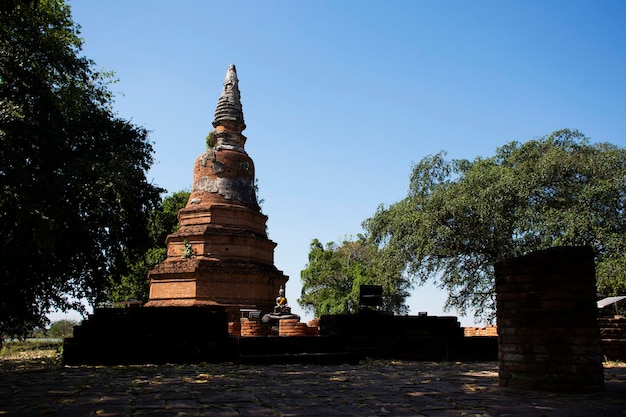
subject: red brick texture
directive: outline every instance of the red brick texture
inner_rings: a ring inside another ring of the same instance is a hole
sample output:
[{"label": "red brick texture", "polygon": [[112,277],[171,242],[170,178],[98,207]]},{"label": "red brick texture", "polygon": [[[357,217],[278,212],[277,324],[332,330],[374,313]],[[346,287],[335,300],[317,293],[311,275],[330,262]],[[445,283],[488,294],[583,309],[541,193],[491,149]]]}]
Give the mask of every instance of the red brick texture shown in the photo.
[{"label": "red brick texture", "polygon": [[499,369],[500,385],[513,388],[571,392],[589,392],[602,390],[604,386],[600,334],[597,318],[594,260],[592,248],[586,247],[561,247],[532,253],[528,255],[498,263],[495,268],[496,283],[497,319],[499,345]]},{"label": "red brick texture", "polygon": [[484,327],[463,327],[465,337],[489,336],[492,337],[498,336],[498,330],[496,325],[491,325]]},{"label": "red brick texture", "polygon": [[265,325],[258,321],[246,320],[241,320],[241,337],[258,337],[277,336],[277,331],[271,326]]},{"label": "red brick texture", "polygon": [[229,149],[211,150],[197,158],[194,173],[194,189],[186,207],[179,212],[180,229],[167,237],[167,259],[149,272],[150,288],[148,306],[221,305],[226,306],[229,322],[238,319],[240,308],[255,308],[267,313],[273,309],[275,297],[289,278],[274,266],[274,250],[277,244],[268,238],[265,230],[267,217],[261,213],[255,197],[253,163],[245,152]]},{"label": "red brick texture", "polygon": [[274,266],[274,251],[276,244],[268,238],[266,231],[267,216],[261,213],[256,194],[254,162],[244,149],[247,138],[241,133],[246,127],[244,120],[235,66],[231,65],[227,70],[222,93],[218,101],[215,113],[213,139],[204,153],[197,158],[194,165],[192,189],[186,207],[179,211],[179,230],[167,236],[167,259],[149,272],[150,292],[147,307],[168,306],[217,305],[225,306],[229,322],[239,319],[239,310],[243,308],[254,308],[266,313],[270,312],[279,289],[284,286],[288,278]]},{"label": "red brick texture", "polygon": [[319,329],[316,327],[309,327],[306,323],[302,323],[297,319],[281,319],[279,322],[279,336],[285,336],[283,337],[294,336],[319,336]]}]

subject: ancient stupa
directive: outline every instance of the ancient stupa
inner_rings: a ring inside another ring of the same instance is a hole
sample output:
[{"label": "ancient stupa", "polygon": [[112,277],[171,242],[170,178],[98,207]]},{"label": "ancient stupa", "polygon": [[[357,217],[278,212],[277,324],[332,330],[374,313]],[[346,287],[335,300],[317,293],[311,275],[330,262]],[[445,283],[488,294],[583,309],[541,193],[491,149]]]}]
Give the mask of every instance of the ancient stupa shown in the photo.
[{"label": "ancient stupa", "polygon": [[180,229],[167,237],[167,259],[149,272],[150,286],[149,300],[146,306],[172,306],[225,305],[230,320],[238,319],[241,309],[257,309],[267,313],[273,308],[276,295],[289,278],[274,266],[274,251],[276,244],[268,238],[266,231],[267,216],[262,213],[256,195],[254,163],[244,149],[246,138],[242,133],[245,128],[236,68],[232,64],[227,71],[221,96],[218,101],[213,123],[215,129],[206,151],[195,161],[192,191],[186,206],[178,213]]}]

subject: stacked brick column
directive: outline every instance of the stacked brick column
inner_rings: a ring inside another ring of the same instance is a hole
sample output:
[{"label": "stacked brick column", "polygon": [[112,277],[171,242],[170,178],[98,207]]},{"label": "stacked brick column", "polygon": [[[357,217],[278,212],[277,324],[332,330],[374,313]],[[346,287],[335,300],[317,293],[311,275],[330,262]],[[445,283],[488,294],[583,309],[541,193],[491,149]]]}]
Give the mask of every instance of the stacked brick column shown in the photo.
[{"label": "stacked brick column", "polygon": [[497,322],[499,338],[500,385],[514,388],[576,392],[588,392],[602,390],[604,386],[600,336],[597,318],[594,258],[592,249],[588,247],[561,247],[532,253],[528,255],[498,263],[495,267],[497,303]]},{"label": "stacked brick column", "polygon": [[296,318],[290,318],[288,319],[281,319],[279,322],[279,336],[319,336],[319,331],[317,327],[309,327],[306,323],[302,323]]},{"label": "stacked brick column", "polygon": [[249,320],[241,320],[241,326],[240,333],[241,337],[254,337],[271,336],[275,336],[275,332],[272,326],[268,326],[263,324],[259,321]]}]

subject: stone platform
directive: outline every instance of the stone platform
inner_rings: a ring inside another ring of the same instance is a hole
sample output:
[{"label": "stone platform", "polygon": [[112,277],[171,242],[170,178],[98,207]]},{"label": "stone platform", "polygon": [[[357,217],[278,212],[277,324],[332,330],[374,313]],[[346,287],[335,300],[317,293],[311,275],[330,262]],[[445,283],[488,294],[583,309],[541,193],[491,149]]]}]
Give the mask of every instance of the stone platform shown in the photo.
[{"label": "stone platform", "polygon": [[98,309],[79,325],[74,328],[74,336],[64,340],[63,361],[67,364],[85,364],[102,365],[125,364],[222,362],[233,360],[236,349],[236,340],[228,336],[228,329],[225,308],[217,306],[197,306],[195,307],[156,307],[106,308]]},{"label": "stone platform", "polygon": [[[74,330],[74,337],[65,339],[63,357],[64,363],[73,365],[84,364],[96,365],[166,363],[216,363],[231,362],[254,363],[356,363],[367,358],[380,359],[437,360],[496,360],[498,350],[497,339],[492,337],[465,337],[455,317],[417,316],[396,316],[373,314],[322,316],[319,322],[319,336],[305,336],[297,330],[299,322],[295,319],[281,320],[275,336],[239,337],[229,335],[229,326],[225,306],[198,306],[193,307],[142,307],[99,309]],[[269,329],[269,334],[274,334],[273,326],[264,326],[259,322],[248,322]]]}]

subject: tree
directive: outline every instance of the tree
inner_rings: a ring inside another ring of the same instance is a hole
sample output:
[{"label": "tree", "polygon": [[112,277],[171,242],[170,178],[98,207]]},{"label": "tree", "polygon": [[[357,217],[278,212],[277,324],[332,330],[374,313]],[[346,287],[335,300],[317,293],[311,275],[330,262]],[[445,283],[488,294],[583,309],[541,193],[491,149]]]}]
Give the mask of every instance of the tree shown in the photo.
[{"label": "tree", "polygon": [[447,307],[455,307],[462,315],[472,309],[477,317],[490,320],[494,312],[494,264],[498,261],[554,246],[575,245],[591,245],[596,251],[598,289],[608,295],[623,293],[626,288],[626,240],[626,151],[608,143],[591,144],[588,138],[578,131],[562,130],[542,138],[522,143],[512,142],[496,150],[495,157],[446,161],[444,152],[426,157],[413,167],[408,197],[386,208],[381,206],[373,216],[363,223],[375,243],[388,253],[393,253],[414,280],[421,283],[432,279],[448,291]]},{"label": "tree", "polygon": [[411,285],[402,273],[402,269],[390,269],[383,259],[378,256],[378,248],[367,241],[366,237],[359,235],[356,241],[344,240],[342,244],[338,245],[333,242],[327,243],[326,248],[315,238],[310,245],[309,261],[305,269],[301,271],[302,287],[301,298],[297,301],[306,311],[313,311],[315,315],[355,313],[359,306],[359,293],[360,285],[383,285],[383,309],[403,314],[409,310],[404,303]]},{"label": "tree", "polygon": [[165,197],[159,205],[150,213],[147,227],[148,239],[150,246],[145,252],[135,257],[126,259],[127,267],[127,272],[123,274],[119,282],[112,282],[109,297],[113,301],[125,301],[131,299],[135,299],[143,302],[147,301],[149,288],[148,272],[158,264],[164,261],[166,257],[166,237],[177,230],[179,226],[178,219],[178,211],[186,205],[190,195],[190,191],[179,191]]},{"label": "tree", "polygon": [[78,325],[77,321],[71,320],[67,320],[63,319],[55,322],[51,326],[47,333],[48,336],[56,338],[62,338],[71,337],[73,334],[74,327]]},{"label": "tree", "polygon": [[77,26],[72,20],[69,6],[61,0],[8,0],[0,4],[0,231],[0,333],[21,334],[47,321],[45,315],[52,309],[82,308],[78,300],[85,299],[95,304],[106,295],[109,280],[118,281],[124,269],[124,259],[145,250],[147,214],[157,205],[162,190],[146,181],[146,172],[153,162],[153,149],[146,130],[116,116],[112,111],[113,97],[108,87],[112,81],[109,75],[94,71],[95,64],[81,54],[82,43]]}]

